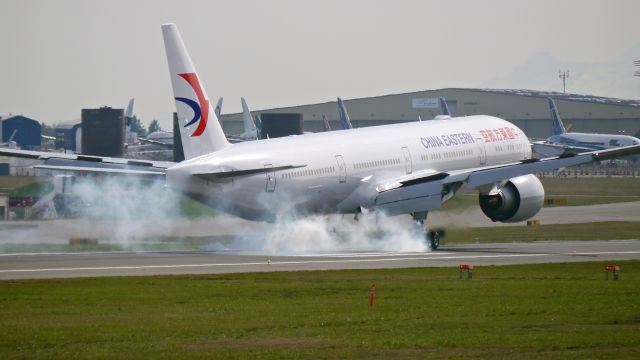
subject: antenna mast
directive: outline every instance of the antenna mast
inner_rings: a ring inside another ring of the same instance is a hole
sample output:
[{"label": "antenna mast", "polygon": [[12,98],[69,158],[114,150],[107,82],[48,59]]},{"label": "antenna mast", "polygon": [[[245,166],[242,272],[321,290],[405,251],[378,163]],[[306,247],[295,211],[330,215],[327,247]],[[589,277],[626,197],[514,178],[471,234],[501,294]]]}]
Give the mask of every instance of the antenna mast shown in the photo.
[{"label": "antenna mast", "polygon": [[569,70],[565,70],[567,71],[559,71],[559,78],[562,79],[563,85],[563,93],[566,93],[566,81],[569,77]]}]

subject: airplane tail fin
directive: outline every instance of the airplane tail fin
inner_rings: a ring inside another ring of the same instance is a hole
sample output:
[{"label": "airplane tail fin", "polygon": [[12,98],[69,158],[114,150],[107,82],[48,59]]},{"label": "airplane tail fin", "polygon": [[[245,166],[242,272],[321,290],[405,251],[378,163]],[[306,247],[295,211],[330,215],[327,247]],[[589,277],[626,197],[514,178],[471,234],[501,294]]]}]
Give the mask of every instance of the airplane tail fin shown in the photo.
[{"label": "airplane tail fin", "polygon": [[323,113],[322,121],[323,119],[323,128],[324,132],[327,132],[332,130],[328,121],[325,115]]},{"label": "airplane tail fin", "polygon": [[218,100],[218,101],[214,110],[214,112],[219,121],[220,119],[220,118],[223,102],[223,97],[220,97]]},{"label": "airplane tail fin", "polygon": [[441,109],[441,115],[452,116],[449,109],[447,104],[445,98],[441,97],[440,96],[439,101]]},{"label": "airplane tail fin", "polygon": [[256,131],[256,127],[249,109],[245,99],[241,98],[242,107],[243,111],[243,116],[244,132],[246,133]]},{"label": "airplane tail fin", "polygon": [[132,122],[133,114],[134,98],[131,98],[127,106],[124,114],[125,130],[125,144],[129,144],[134,142],[132,138],[131,131]]},{"label": "airplane tail fin", "polygon": [[340,97],[337,98],[339,109],[341,125],[342,129],[352,129],[353,127],[350,121],[350,119],[343,101]]},{"label": "airplane tail fin", "polygon": [[126,110],[124,116],[129,119],[133,117],[133,110],[134,102],[134,98],[131,98],[126,108]]},{"label": "airplane tail fin", "polygon": [[547,98],[548,100],[549,105],[551,114],[552,122],[552,135],[559,135],[565,133],[566,131],[562,121],[560,117],[555,103],[553,99],[551,98]]},{"label": "airplane tail fin", "polygon": [[262,139],[262,123],[260,115],[256,115],[255,120],[256,127],[256,131],[257,139]]},{"label": "airplane tail fin", "polygon": [[185,159],[189,159],[223,149],[230,145],[215,114],[213,107],[207,96],[202,83],[195,69],[178,30],[176,24],[164,24],[162,27],[163,35],[177,111],[180,131],[183,144]]}]

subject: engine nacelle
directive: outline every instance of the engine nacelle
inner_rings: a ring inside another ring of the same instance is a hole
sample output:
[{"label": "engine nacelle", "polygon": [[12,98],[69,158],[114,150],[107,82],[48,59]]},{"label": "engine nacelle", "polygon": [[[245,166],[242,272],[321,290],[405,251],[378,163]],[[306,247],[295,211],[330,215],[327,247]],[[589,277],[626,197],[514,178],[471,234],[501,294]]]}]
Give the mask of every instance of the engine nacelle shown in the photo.
[{"label": "engine nacelle", "polygon": [[544,202],[544,187],[538,178],[534,174],[530,174],[511,179],[494,194],[480,194],[479,199],[480,206],[484,214],[492,220],[507,223],[518,222],[527,220],[537,214],[542,207]]}]

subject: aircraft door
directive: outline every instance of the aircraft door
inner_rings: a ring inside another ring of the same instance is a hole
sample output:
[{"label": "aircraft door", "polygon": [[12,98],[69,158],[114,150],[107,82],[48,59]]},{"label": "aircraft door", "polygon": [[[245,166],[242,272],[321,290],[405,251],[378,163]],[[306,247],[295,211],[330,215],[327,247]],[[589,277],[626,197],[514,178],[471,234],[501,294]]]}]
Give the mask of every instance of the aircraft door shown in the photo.
[{"label": "aircraft door", "polygon": [[[266,192],[273,192],[275,191],[276,183],[276,178],[275,171],[267,171],[266,174],[266,189],[265,187]],[[266,164],[268,165],[264,165],[265,169],[269,169],[273,167],[272,164]]]},{"label": "aircraft door", "polygon": [[336,155],[335,157],[338,165],[339,181],[341,183],[345,183],[346,181],[347,176],[346,171],[346,166],[343,158],[342,155]]},{"label": "aircraft door", "polygon": [[402,147],[402,150],[404,162],[405,166],[406,174],[411,174],[412,172],[412,162],[410,153],[408,147]]},{"label": "aircraft door", "polygon": [[485,143],[484,139],[480,138],[476,138],[476,143],[478,147],[479,153],[479,165],[485,165],[487,156],[486,152]]}]

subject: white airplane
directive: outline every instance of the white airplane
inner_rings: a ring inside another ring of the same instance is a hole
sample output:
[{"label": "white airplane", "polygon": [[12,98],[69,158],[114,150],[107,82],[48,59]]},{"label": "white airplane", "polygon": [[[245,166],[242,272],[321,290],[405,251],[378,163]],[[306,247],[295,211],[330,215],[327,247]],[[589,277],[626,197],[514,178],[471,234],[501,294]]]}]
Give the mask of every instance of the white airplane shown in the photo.
[{"label": "white airplane", "polygon": [[640,145],[539,160],[531,158],[531,149],[526,135],[514,125],[504,120],[489,116],[475,116],[361,128],[230,144],[224,134],[175,24],[165,24],[162,28],[178,115],[186,160],[179,163],[167,163],[94,157],[0,149],[0,155],[21,156],[45,160],[44,168],[130,174],[163,178],[169,187],[222,211],[248,219],[273,221],[281,214],[354,214],[379,211],[391,215],[411,215],[416,229],[424,233],[433,249],[439,246],[439,234],[426,231],[424,224],[428,211],[439,208],[463,186],[478,189],[480,208],[492,221],[515,222],[527,220],[536,214],[543,205],[544,188],[533,173],[626,155],[640,152]]},{"label": "white airplane", "polygon": [[[552,135],[545,140],[532,142],[535,153],[545,156],[552,156],[567,152],[572,152],[576,153],[588,151],[600,150],[635,145],[640,144],[640,139],[626,135],[587,133],[567,132],[561,119],[555,103],[553,99],[547,98],[549,105],[551,115]],[[635,161],[638,157],[633,157]]]}]

